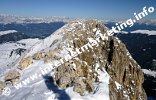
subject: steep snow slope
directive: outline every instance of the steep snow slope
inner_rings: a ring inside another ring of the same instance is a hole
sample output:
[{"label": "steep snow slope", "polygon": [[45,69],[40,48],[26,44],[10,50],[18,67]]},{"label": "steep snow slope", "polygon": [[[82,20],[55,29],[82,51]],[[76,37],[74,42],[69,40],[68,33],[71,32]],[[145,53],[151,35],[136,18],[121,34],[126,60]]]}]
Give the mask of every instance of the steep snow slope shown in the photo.
[{"label": "steep snow slope", "polygon": [[24,52],[31,47],[40,40],[36,38],[37,39],[25,39],[18,41],[14,43],[4,43],[0,45],[0,63],[1,61],[0,66],[0,76],[4,75],[4,74],[7,70],[8,69],[12,68],[14,65],[14,64],[19,58],[23,53]]}]

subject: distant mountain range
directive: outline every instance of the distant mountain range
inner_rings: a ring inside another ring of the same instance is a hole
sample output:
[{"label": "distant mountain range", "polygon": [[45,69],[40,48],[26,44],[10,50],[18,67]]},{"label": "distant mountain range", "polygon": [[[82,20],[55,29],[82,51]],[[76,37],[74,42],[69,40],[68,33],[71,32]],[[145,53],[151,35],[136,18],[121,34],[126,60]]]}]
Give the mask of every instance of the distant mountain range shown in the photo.
[{"label": "distant mountain range", "polygon": [[[28,16],[20,16],[10,15],[4,14],[0,14],[0,24],[4,24],[15,23],[20,23],[18,24],[25,23],[45,23],[60,22],[69,22],[73,20],[77,19],[77,18],[58,16],[48,16],[44,17]],[[96,19],[106,24],[109,23],[110,25],[110,21],[112,23],[120,23],[125,21],[127,19],[121,19],[123,20],[117,19]],[[153,24],[151,25],[156,25],[156,19],[149,19],[151,20],[147,19],[149,20],[140,20],[136,23],[149,25]],[[85,20],[89,20],[93,18],[85,18],[87,19],[82,19]]]},{"label": "distant mountain range", "polygon": [[23,16],[16,16],[12,15],[0,14],[0,23],[2,24],[17,23],[44,23],[59,22],[68,22],[74,18],[64,17],[54,16],[50,17],[52,16],[46,17],[39,17],[27,16],[29,17]]}]

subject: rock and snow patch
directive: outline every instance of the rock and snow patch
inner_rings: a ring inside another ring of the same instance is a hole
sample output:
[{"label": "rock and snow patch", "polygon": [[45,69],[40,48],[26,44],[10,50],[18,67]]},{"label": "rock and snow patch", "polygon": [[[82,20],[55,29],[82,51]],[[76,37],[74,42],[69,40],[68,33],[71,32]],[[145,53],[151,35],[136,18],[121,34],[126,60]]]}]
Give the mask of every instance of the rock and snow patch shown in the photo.
[{"label": "rock and snow patch", "polygon": [[[96,92],[89,94],[87,93],[83,96],[81,96],[77,93],[73,91],[73,87],[70,87],[65,90],[66,92],[69,96],[71,100],[99,100],[103,99],[106,100],[110,100],[109,95],[109,81],[110,77],[109,75],[105,70],[104,68],[103,71],[99,70],[97,71],[99,75],[98,77],[100,82],[97,87],[96,90]],[[51,100],[50,98],[49,100]]]},{"label": "rock and snow patch", "polygon": [[0,59],[0,63],[1,61],[0,66],[1,66],[0,69],[0,76],[3,76],[6,71],[11,68],[12,68],[13,65],[19,60],[20,56],[20,55],[13,52],[14,51],[22,49],[26,49],[27,50],[32,46],[39,41],[41,41],[37,38],[33,39],[25,39],[18,41],[14,43],[4,43],[0,45],[0,56],[1,54]]},{"label": "rock and snow patch", "polygon": [[115,81],[116,86],[118,90],[122,88],[122,87],[119,83]]},{"label": "rock and snow patch", "polygon": [[94,27],[93,32],[96,32],[97,30],[97,28],[95,28]]}]

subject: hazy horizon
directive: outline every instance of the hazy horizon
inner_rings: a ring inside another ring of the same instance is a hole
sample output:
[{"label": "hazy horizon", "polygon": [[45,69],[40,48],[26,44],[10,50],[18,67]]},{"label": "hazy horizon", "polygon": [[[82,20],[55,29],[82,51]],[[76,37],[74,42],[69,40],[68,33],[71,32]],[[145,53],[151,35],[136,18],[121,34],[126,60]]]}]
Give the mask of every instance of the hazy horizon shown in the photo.
[{"label": "hazy horizon", "polygon": [[[78,1],[70,0],[28,0],[24,1],[18,0],[1,0],[0,3],[0,14],[14,15],[17,16],[35,16],[39,17],[54,16],[63,16],[73,18],[87,18],[106,19],[125,19],[133,17],[133,13],[135,12],[138,13],[142,11],[142,8],[146,6],[147,8],[151,6],[155,7],[156,9],[156,1],[154,0],[134,0],[128,1],[122,0],[118,1],[114,0],[76,0]],[[150,15],[145,18],[146,19],[154,19],[156,18],[156,14],[150,14]],[[156,13],[156,11],[154,12],[155,13]]]}]

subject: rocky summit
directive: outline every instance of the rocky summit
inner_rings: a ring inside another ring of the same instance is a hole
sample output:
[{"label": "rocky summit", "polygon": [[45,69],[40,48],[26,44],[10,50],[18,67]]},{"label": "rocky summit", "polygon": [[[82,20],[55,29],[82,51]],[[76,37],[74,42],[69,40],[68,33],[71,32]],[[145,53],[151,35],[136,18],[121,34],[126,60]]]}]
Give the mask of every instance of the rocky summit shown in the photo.
[{"label": "rocky summit", "polygon": [[[53,84],[62,90],[64,90],[69,96],[71,100],[78,100],[76,98],[80,98],[80,100],[96,100],[147,100],[147,97],[142,85],[144,81],[144,75],[140,67],[135,60],[134,60],[124,44],[116,37],[110,35],[108,32],[109,29],[99,22],[94,20],[84,21],[79,20],[75,20],[67,24],[60,29],[55,32],[50,36],[42,40],[29,49],[20,59],[14,67],[17,71],[10,72],[6,73],[5,80],[6,81],[12,80],[10,81],[14,84],[17,83],[24,79],[24,73],[28,73],[32,72],[34,73],[40,68],[37,66],[43,66],[42,69],[47,68],[51,74],[50,77],[52,77],[54,81],[45,81],[49,84]],[[3,83],[5,82],[0,82],[0,90],[7,85]],[[28,95],[27,93],[23,93],[23,95]],[[65,98],[62,100],[70,100]],[[50,66],[50,71],[47,66]],[[44,85],[42,82],[42,86]],[[16,92],[13,93],[16,94]]]}]

